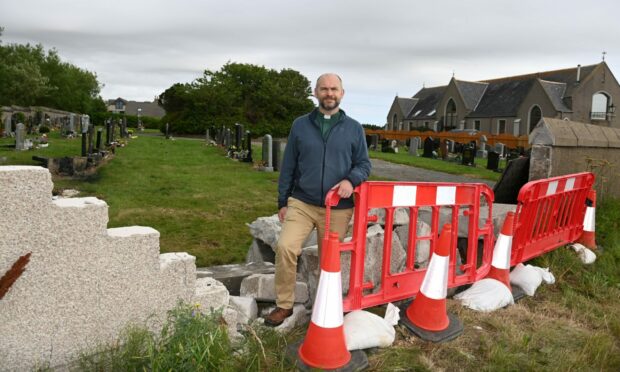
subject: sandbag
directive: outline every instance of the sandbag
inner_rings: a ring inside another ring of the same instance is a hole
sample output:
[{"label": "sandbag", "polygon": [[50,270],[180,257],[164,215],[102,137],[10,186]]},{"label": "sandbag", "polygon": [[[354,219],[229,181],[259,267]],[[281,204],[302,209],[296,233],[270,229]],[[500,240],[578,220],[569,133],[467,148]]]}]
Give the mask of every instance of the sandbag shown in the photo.
[{"label": "sandbag", "polygon": [[583,245],[579,243],[575,243],[571,245],[571,247],[578,255],[583,264],[591,264],[595,262],[596,258],[596,254],[592,251]]},{"label": "sandbag", "polygon": [[518,263],[510,274],[510,280],[511,284],[518,286],[529,296],[533,296],[540,285],[543,281],[548,284],[552,284],[555,282],[555,278],[548,268],[542,268],[531,265],[525,265]]},{"label": "sandbag", "polygon": [[487,278],[476,282],[468,289],[455,295],[454,298],[461,301],[462,305],[467,307],[473,310],[485,312],[490,312],[515,303],[510,289],[505,284],[495,279]]},{"label": "sandbag", "polygon": [[384,319],[379,316],[364,310],[358,310],[351,312],[344,316],[344,331],[346,344],[348,350],[352,350],[365,349],[375,347],[387,347],[391,346],[395,338],[395,332],[394,325],[398,323],[399,317],[398,313],[399,309],[390,303],[387,308]]}]

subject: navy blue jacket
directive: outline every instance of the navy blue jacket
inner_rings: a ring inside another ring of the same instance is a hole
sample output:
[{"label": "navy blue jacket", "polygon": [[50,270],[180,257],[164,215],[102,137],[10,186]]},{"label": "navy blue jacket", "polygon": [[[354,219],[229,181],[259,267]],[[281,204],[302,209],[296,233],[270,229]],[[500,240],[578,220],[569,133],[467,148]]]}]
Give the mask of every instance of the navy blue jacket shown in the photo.
[{"label": "navy blue jacket", "polygon": [[[293,123],[288,139],[280,172],[278,190],[279,194],[278,205],[279,209],[287,205],[287,200],[290,196],[312,205],[325,207],[325,195],[335,185],[344,179],[348,179],[351,183],[355,187],[367,179],[370,173],[371,165],[368,155],[364,131],[360,123],[346,115],[344,111],[340,111],[341,115],[337,123],[333,124],[325,140],[315,117],[321,113],[316,109],[310,113],[297,118]],[[335,209],[352,208],[354,204],[352,198],[342,199]]]}]

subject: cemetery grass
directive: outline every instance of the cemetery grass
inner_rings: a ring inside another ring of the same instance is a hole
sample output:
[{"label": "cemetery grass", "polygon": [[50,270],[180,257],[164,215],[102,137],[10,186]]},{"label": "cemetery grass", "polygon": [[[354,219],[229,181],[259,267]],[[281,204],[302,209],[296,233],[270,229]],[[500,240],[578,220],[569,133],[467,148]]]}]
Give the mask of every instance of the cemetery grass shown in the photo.
[{"label": "cemetery grass", "polygon": [[[77,137],[71,139],[61,138],[59,131],[52,131],[48,133],[48,147],[35,149],[26,151],[16,151],[14,146],[15,142],[15,138],[0,138],[0,159],[7,158],[3,161],[0,161],[0,165],[4,165],[8,164],[15,165],[39,165],[41,163],[32,159],[33,155],[44,157],[58,157],[77,156],[81,154],[81,138]],[[26,138],[33,139],[41,136],[40,135],[27,135]]]},{"label": "cemetery grass", "polygon": [[[500,173],[491,171],[486,169],[486,159],[475,158],[475,162],[476,166],[464,166],[459,163],[446,161],[439,159],[426,158],[419,156],[418,157],[412,156],[407,153],[386,153],[378,151],[369,151],[369,157],[394,163],[407,165],[430,170],[446,173],[490,180],[495,181],[499,181]],[[501,160],[499,164],[500,168],[505,168],[506,160]]]},{"label": "cemetery grass", "polygon": [[222,148],[206,146],[203,141],[185,139],[167,140],[160,136],[140,136],[130,140],[127,146],[117,149],[113,160],[99,169],[95,175],[82,179],[58,178],[54,180],[56,194],[67,188],[80,190],[82,196],[95,196],[105,201],[109,206],[109,228],[135,225],[152,227],[160,232],[160,248],[162,252],[184,251],[196,257],[197,267],[242,262],[252,241],[246,224],[259,217],[276,214],[277,174],[254,171],[251,164],[234,161],[225,157]]}]

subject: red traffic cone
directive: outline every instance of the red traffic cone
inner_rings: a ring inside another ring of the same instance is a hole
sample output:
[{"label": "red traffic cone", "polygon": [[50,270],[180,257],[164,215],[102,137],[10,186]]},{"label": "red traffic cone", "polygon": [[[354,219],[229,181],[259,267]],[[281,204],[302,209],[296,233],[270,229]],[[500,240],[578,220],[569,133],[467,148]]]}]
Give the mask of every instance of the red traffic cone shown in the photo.
[{"label": "red traffic cone", "polygon": [[343,320],[342,290],[340,266],[340,255],[338,233],[330,232],[328,241],[322,254],[321,265],[321,272],[310,324],[305,338],[298,350],[298,358],[307,366],[323,369],[336,369],[347,365],[351,360],[351,353],[347,350],[344,333]]},{"label": "red traffic cone", "polygon": [[577,242],[592,250],[596,250],[597,246],[595,240],[595,219],[596,197],[596,190],[590,189],[586,201],[586,212],[584,217],[583,228],[583,232]]},{"label": "red traffic cone", "polygon": [[437,242],[437,247],[432,256],[419,292],[409,307],[405,311],[406,315],[403,319],[403,324],[419,337],[428,341],[438,342],[451,340],[459,335],[464,330],[458,318],[446,312],[446,303],[449,263],[450,250],[452,237],[452,228],[450,224],[445,224]]},{"label": "red traffic cone", "polygon": [[514,212],[508,212],[505,217],[503,225],[494,247],[491,268],[486,278],[490,278],[498,280],[511,289],[509,274],[510,274],[511,249],[512,245],[514,217],[515,216]]}]

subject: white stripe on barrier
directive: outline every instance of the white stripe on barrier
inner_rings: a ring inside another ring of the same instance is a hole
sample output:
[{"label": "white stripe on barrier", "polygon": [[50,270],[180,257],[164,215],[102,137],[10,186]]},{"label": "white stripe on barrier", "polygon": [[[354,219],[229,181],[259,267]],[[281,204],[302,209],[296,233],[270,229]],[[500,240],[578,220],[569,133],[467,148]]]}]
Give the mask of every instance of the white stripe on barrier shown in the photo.
[{"label": "white stripe on barrier", "polygon": [[336,328],[343,325],[342,289],[341,276],[341,272],[328,272],[321,270],[321,273],[311,319],[314,324],[323,328]]},{"label": "white stripe on barrier", "polygon": [[456,190],[456,186],[438,186],[436,196],[436,205],[455,205]]},{"label": "white stripe on barrier", "polygon": [[404,185],[400,186],[396,185],[393,190],[393,197],[392,206],[412,206],[416,205],[417,186],[408,186]]},{"label": "white stripe on barrier", "polygon": [[595,232],[595,208],[593,207],[587,207],[586,209],[586,213],[584,219],[584,225],[583,230],[586,231],[591,232]]},{"label": "white stripe on barrier", "polygon": [[511,246],[513,237],[506,235],[500,233],[497,240],[493,251],[492,266],[499,269],[509,269],[510,267]]},{"label": "white stripe on barrier", "polygon": [[426,297],[438,300],[445,299],[447,295],[448,272],[449,264],[449,256],[440,256],[434,253],[428,267],[422,284],[420,290]]},{"label": "white stripe on barrier", "polygon": [[577,179],[573,178],[569,178],[566,182],[564,190],[567,191],[573,190],[574,188],[575,180]]},{"label": "white stripe on barrier", "polygon": [[557,188],[558,184],[558,181],[553,181],[548,184],[547,193],[546,191],[546,196],[552,195],[556,193]]}]

